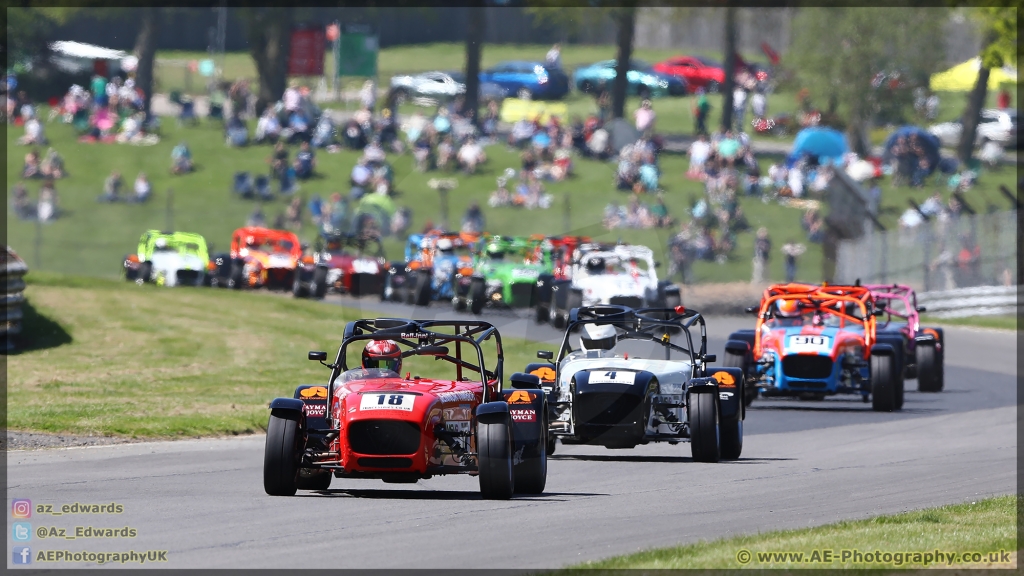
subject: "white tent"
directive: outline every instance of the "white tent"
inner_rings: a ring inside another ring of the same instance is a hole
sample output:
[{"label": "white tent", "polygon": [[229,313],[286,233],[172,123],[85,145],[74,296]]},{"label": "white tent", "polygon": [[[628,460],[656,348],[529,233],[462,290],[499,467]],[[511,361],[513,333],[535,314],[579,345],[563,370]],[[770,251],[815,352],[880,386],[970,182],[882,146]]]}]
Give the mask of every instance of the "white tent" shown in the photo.
[{"label": "white tent", "polygon": [[133,58],[130,54],[124,51],[111,49],[90,44],[72,41],[54,41],[49,46],[53,53],[52,60],[55,65],[68,72],[74,73],[92,70],[94,60],[106,60],[114,68],[123,68],[122,62]]}]

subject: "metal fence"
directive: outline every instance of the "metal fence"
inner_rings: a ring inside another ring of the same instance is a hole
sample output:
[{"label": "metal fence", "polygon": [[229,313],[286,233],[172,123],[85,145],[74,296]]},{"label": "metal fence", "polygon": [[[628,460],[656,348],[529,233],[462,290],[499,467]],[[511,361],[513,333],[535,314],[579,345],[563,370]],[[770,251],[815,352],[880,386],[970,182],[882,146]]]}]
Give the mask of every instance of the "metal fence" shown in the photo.
[{"label": "metal fence", "polygon": [[941,291],[980,286],[1008,286],[1020,284],[1018,265],[1018,211],[994,213],[933,218],[914,227],[881,232],[870,229],[858,240],[840,242],[837,254],[835,281],[839,283],[853,282],[858,278],[864,283],[898,283],[911,285],[919,292]]}]

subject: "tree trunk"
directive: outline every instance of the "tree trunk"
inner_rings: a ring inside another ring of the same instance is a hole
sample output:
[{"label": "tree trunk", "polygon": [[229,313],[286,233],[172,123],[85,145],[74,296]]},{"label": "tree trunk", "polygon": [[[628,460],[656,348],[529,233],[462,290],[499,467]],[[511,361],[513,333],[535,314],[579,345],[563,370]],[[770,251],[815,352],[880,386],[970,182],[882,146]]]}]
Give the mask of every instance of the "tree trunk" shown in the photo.
[{"label": "tree trunk", "polygon": [[267,106],[281,99],[287,83],[287,58],[290,40],[291,22],[291,11],[286,8],[255,8],[247,20],[249,48],[255,64],[259,79],[256,107],[257,114],[261,114]]},{"label": "tree trunk", "polygon": [[852,151],[862,158],[868,157],[870,151],[865,132],[865,122],[858,108],[854,106],[850,113],[849,119],[846,131],[847,137]]},{"label": "tree trunk", "polygon": [[153,90],[154,64],[156,47],[160,28],[158,24],[160,16],[160,8],[154,7],[145,7],[142,11],[142,22],[136,39],[134,51],[138,61],[135,77],[135,86],[143,92],[144,110],[148,119]]},{"label": "tree trunk", "polygon": [[466,88],[464,105],[462,114],[476,124],[478,116],[479,104],[479,77],[482,52],[482,43],[484,38],[486,23],[486,12],[481,2],[474,2],[469,9],[465,51],[466,57],[465,71],[466,77]]},{"label": "tree trunk", "polygon": [[721,118],[721,131],[725,131],[731,129],[733,121],[733,94],[735,86],[735,66],[737,39],[736,14],[735,2],[730,1],[726,7],[725,20],[724,73],[724,82],[722,86],[723,106]]},{"label": "tree trunk", "polygon": [[622,8],[618,18],[616,76],[613,83],[612,92],[612,118],[624,118],[628,83],[627,77],[633,46],[635,23],[635,7],[631,6]]},{"label": "tree trunk", "polygon": [[968,98],[968,104],[962,119],[962,132],[957,151],[959,160],[965,165],[972,159],[976,135],[982,109],[987,96],[987,86],[991,70],[982,64],[978,76],[977,81]]}]

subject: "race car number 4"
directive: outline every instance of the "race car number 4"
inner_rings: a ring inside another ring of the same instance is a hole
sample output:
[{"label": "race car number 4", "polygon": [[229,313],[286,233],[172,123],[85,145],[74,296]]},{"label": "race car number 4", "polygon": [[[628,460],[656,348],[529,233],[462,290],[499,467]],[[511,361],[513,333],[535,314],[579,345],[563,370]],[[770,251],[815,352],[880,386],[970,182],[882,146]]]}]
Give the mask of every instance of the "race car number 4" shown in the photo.
[{"label": "race car number 4", "polygon": [[635,381],[636,373],[627,371],[607,371],[605,372],[591,372],[589,380],[589,384],[619,384],[632,385]]},{"label": "race car number 4", "polygon": [[416,395],[408,394],[382,393],[371,393],[361,395],[360,411],[377,410],[391,410],[412,411]]}]

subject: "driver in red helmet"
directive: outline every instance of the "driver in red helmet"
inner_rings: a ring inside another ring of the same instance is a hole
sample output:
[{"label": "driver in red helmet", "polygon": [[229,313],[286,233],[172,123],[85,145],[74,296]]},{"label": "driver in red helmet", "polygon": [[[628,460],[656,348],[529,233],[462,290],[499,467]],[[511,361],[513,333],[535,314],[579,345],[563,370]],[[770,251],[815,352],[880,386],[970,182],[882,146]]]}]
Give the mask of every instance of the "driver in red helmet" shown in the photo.
[{"label": "driver in red helmet", "polygon": [[400,373],[402,362],[402,355],[399,346],[393,340],[372,340],[367,343],[362,353],[362,368],[367,369],[380,369],[389,370],[396,373]]}]

